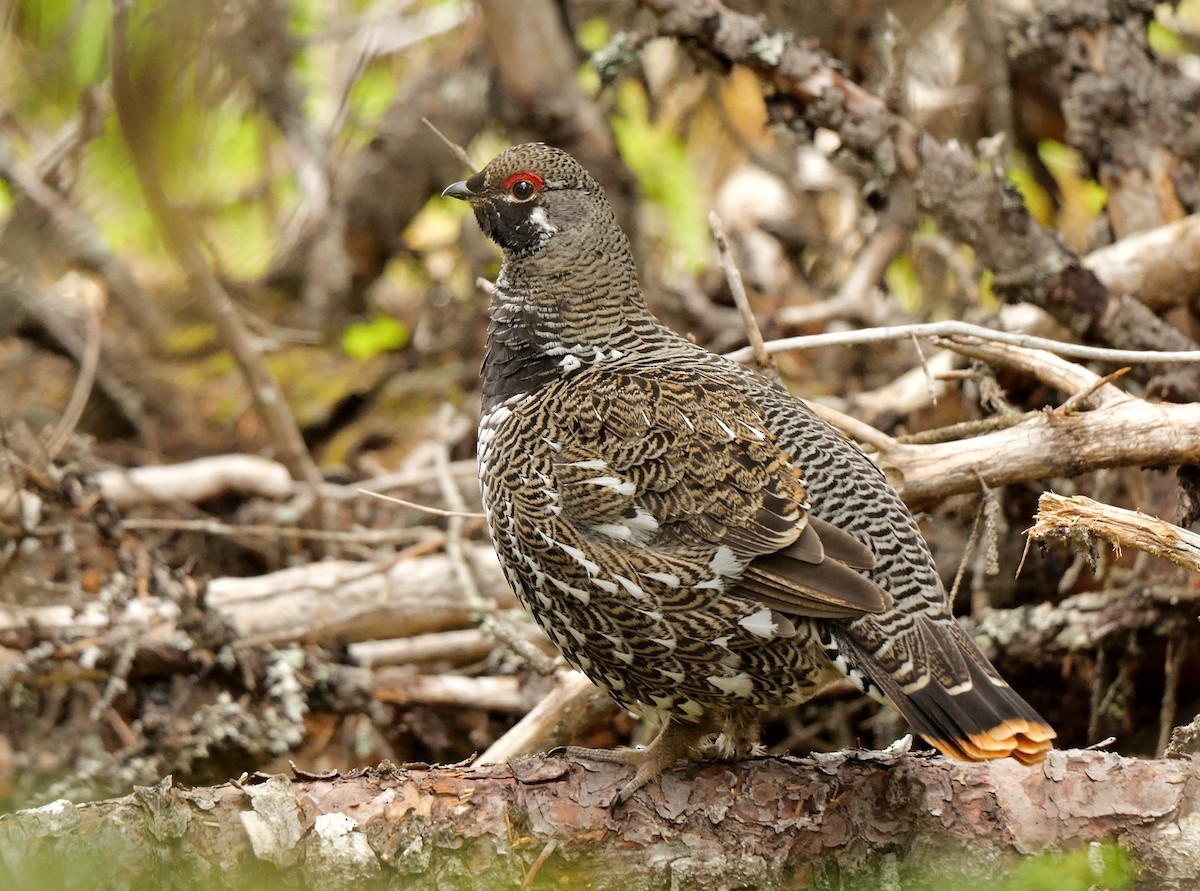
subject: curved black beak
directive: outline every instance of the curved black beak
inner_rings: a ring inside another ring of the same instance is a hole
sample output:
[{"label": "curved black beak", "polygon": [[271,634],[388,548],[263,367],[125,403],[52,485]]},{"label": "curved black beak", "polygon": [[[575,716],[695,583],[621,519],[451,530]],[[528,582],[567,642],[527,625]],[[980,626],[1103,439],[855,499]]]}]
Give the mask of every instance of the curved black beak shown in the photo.
[{"label": "curved black beak", "polygon": [[480,197],[469,188],[465,180],[453,183],[444,189],[442,193],[442,197],[450,197],[467,201]]}]

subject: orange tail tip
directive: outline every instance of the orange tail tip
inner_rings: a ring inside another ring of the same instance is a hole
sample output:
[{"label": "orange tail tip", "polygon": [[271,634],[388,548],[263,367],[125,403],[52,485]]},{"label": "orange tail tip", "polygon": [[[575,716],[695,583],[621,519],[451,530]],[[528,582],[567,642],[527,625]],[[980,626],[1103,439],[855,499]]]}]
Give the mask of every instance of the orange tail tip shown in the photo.
[{"label": "orange tail tip", "polygon": [[1056,737],[1055,731],[1047,725],[1015,717],[985,731],[968,735],[965,739],[942,740],[925,736],[927,741],[946,756],[958,760],[981,761],[1010,757],[1025,765],[1040,763],[1052,747],[1051,741]]}]

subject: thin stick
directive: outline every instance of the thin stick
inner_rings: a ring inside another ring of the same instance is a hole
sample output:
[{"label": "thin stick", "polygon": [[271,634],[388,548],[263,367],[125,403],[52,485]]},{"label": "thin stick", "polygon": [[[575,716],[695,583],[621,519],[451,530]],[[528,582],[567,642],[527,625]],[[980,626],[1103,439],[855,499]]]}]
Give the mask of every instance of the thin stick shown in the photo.
[{"label": "thin stick", "polygon": [[1092,382],[1086,387],[1078,391],[1068,398],[1059,406],[1052,411],[1057,415],[1064,415],[1077,410],[1087,402],[1100,388],[1121,378],[1130,371],[1130,367],[1124,367]]},{"label": "thin stick", "polygon": [[[852,331],[792,337],[766,342],[763,347],[771,354],[787,351],[890,342],[915,336],[921,338],[944,338],[951,349],[959,339],[993,341],[1034,349],[1040,349],[1062,356],[1086,360],[1137,364],[1200,363],[1200,351],[1151,351],[1108,349],[1069,343],[1018,333],[996,331],[985,327],[957,321],[940,322],[871,328]],[[749,362],[755,355],[751,348],[744,348],[725,354],[726,358],[739,362]]]},{"label": "thin stick", "polygon": [[1156,748],[1156,757],[1163,757],[1168,746],[1176,717],[1179,680],[1183,664],[1188,649],[1182,645],[1178,636],[1168,637],[1164,668],[1165,674],[1164,691],[1160,711],[1160,721],[1159,736]]},{"label": "thin stick", "polygon": [[51,464],[68,441],[77,426],[92,391],[98,369],[102,343],[101,312],[99,304],[93,305],[86,297],[80,302],[83,306],[86,318],[86,339],[79,372],[71,395],[62,417],[46,447],[46,461]]},{"label": "thin stick", "polygon": [[[190,519],[126,518],[119,523],[122,530],[153,530],[187,532],[198,532],[214,536],[231,537],[244,537],[249,536],[273,539],[287,539],[352,544],[372,545],[410,542],[420,537],[416,529],[405,529],[343,531],[310,529],[276,525],[261,525],[229,524],[207,519]],[[53,534],[59,531],[57,527],[48,526],[34,530],[36,535]]]},{"label": "thin stick", "polygon": [[734,258],[717,213],[713,210],[708,217],[710,228],[718,249],[719,265],[724,272],[750,344],[751,354],[757,367],[761,370],[774,369],[774,361],[765,348],[763,338],[749,302],[741,275]]},{"label": "thin stick", "polygon": [[807,400],[801,400],[812,412],[850,438],[874,448],[884,455],[893,451],[900,445],[898,441],[882,431],[851,416],[829,406]]},{"label": "thin stick", "polygon": [[930,370],[923,350],[920,343],[920,339],[913,335],[910,338],[916,352],[925,377],[927,390],[932,405],[937,405],[937,401],[936,382]]},{"label": "thin stick", "polygon": [[463,164],[466,167],[474,173],[478,172],[465,150],[460,146],[452,141],[447,137],[430,121],[425,116],[420,119],[451,151]]},{"label": "thin stick", "polygon": [[[413,509],[436,516],[447,517],[478,519],[485,519],[485,514],[477,512],[440,509],[361,488],[356,492],[401,506]],[[439,471],[444,475],[445,471]]]}]

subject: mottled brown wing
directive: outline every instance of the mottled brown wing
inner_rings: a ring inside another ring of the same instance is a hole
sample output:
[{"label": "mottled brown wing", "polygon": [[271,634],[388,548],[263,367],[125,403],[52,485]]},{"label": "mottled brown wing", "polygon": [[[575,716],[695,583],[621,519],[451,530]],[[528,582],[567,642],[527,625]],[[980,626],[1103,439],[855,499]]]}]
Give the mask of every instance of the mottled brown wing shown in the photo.
[{"label": "mottled brown wing", "polygon": [[650,567],[673,554],[710,568],[724,595],[757,602],[787,615],[828,618],[852,618],[885,610],[893,603],[888,593],[855,569],[872,567],[875,557],[867,546],[837,528],[809,517],[803,475],[767,432],[752,407],[734,392],[709,393],[700,382],[683,381],[661,372],[651,379],[633,374],[614,375],[590,390],[568,436],[562,441],[556,465],[561,514],[606,543],[616,539],[633,563]]}]

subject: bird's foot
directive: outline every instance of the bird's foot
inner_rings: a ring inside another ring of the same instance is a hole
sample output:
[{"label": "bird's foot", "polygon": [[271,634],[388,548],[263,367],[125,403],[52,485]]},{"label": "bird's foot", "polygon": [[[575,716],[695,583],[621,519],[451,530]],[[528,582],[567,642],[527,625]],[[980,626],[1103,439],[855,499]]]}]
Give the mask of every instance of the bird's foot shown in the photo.
[{"label": "bird's foot", "polygon": [[639,790],[657,777],[682,757],[686,757],[704,731],[696,725],[678,724],[667,722],[651,744],[644,747],[625,747],[614,749],[595,749],[573,746],[556,747],[549,754],[560,755],[579,760],[622,764],[636,767],[633,778],[618,792],[610,807],[615,808],[629,800]]}]

